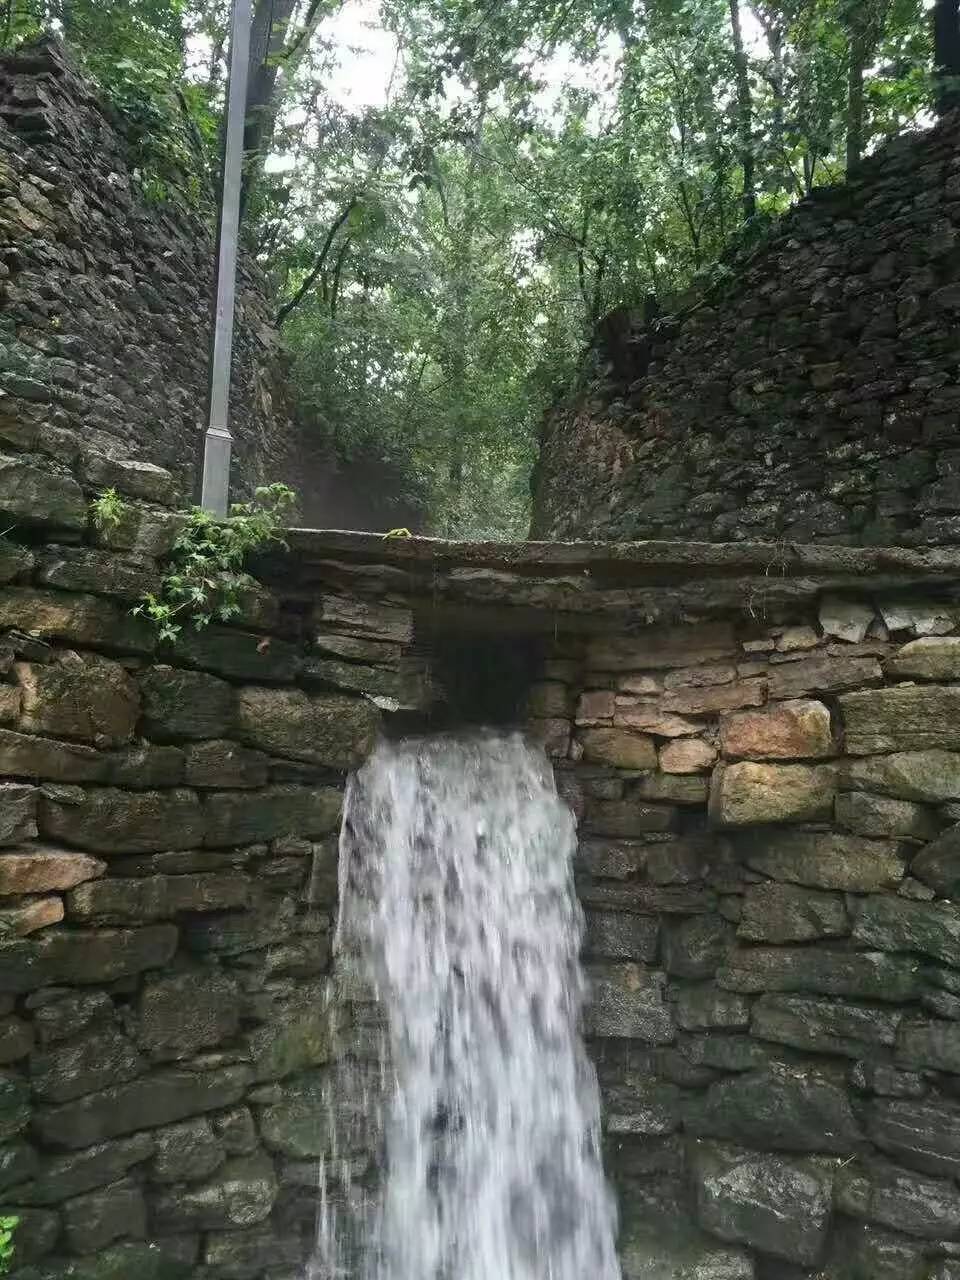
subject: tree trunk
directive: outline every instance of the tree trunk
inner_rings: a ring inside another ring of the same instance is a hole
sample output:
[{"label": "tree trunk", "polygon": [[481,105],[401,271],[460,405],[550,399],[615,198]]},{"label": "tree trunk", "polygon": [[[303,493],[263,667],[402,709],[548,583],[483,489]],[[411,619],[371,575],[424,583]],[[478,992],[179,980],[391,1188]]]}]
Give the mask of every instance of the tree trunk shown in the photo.
[{"label": "tree trunk", "polygon": [[846,173],[848,177],[855,172],[861,162],[864,145],[864,88],[863,81],[867,55],[866,42],[862,29],[855,19],[850,35],[850,45],[846,118]]},{"label": "tree trunk", "polygon": [[953,78],[960,78],[960,0],[936,0],[933,11],[934,60],[934,71],[936,83],[936,105],[938,113],[942,114],[960,105],[960,88],[948,81]]},{"label": "tree trunk", "polygon": [[752,118],[753,114],[748,62],[743,41],[740,13],[739,0],[729,0],[729,9],[733,38],[737,101],[737,122],[743,183],[742,201],[744,220],[749,220],[756,215],[755,164],[752,131]]}]

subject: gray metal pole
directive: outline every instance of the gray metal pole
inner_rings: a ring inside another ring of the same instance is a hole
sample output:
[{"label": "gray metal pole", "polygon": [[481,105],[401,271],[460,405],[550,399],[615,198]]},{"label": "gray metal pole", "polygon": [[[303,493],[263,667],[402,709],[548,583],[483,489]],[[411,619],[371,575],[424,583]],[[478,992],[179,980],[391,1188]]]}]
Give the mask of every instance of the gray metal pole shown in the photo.
[{"label": "gray metal pole", "polygon": [[220,215],[219,220],[216,295],[210,375],[209,413],[204,445],[201,497],[201,506],[215,515],[225,515],[228,511],[232,438],[229,428],[229,402],[235,305],[237,263],[249,55],[252,18],[252,0],[234,0],[230,46],[230,59]]}]

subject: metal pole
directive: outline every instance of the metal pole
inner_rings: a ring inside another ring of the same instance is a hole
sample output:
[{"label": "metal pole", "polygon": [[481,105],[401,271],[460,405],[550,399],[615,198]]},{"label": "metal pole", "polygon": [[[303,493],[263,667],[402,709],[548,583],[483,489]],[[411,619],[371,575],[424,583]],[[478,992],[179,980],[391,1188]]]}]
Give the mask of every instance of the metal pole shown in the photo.
[{"label": "metal pole", "polygon": [[218,248],[215,308],[210,372],[208,425],[205,433],[201,493],[201,506],[215,515],[226,515],[228,508],[232,438],[229,428],[229,402],[235,305],[237,262],[249,56],[252,19],[252,0],[234,0],[231,31],[227,104],[220,215],[218,222]]}]

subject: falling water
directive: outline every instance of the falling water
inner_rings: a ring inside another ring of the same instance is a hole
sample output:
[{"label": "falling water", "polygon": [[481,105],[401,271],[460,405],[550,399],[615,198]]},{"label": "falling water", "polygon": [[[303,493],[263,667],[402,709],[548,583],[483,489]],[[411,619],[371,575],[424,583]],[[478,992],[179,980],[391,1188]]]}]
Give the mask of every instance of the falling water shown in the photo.
[{"label": "falling water", "polygon": [[[379,1074],[386,1148],[383,1179],[373,1188],[350,1186],[349,1157],[341,1149],[324,1173],[320,1243],[312,1277],[341,1275],[360,1280],[620,1280],[615,1250],[615,1213],[599,1160],[599,1091],[577,1029],[584,987],[578,956],[582,921],[572,882],[574,819],[556,793],[547,760],[516,735],[445,738],[382,746],[354,778],[349,791],[341,854],[340,965],[359,965],[359,976],[375,991],[383,1021]],[[369,1069],[356,1101],[358,1048],[353,1068],[354,1112],[369,1122],[378,1102]],[[347,1263],[343,1238],[349,1213],[360,1246]]]}]

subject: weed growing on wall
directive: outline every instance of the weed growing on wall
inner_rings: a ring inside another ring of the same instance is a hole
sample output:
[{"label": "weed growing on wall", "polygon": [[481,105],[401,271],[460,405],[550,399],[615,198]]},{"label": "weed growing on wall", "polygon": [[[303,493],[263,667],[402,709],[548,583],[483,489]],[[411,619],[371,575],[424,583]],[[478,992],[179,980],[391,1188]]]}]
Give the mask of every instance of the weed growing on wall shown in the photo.
[{"label": "weed growing on wall", "polygon": [[119,526],[125,511],[125,504],[121,496],[116,489],[111,487],[105,490],[92,501],[89,507],[91,518],[95,527],[101,532],[108,532]]},{"label": "weed growing on wall", "polygon": [[247,555],[271,542],[283,544],[283,531],[296,500],[294,492],[283,483],[257,488],[252,502],[233,505],[227,518],[220,519],[197,507],[190,511],[186,525],[174,544],[158,593],[148,593],[134,611],[155,623],[161,640],[175,640],[187,618],[197,630],[215,620],[226,621],[240,614],[243,592],[256,584],[244,568]]},{"label": "weed growing on wall", "polygon": [[9,1272],[15,1249],[13,1241],[15,1232],[20,1220],[14,1216],[0,1216],[0,1276]]}]

